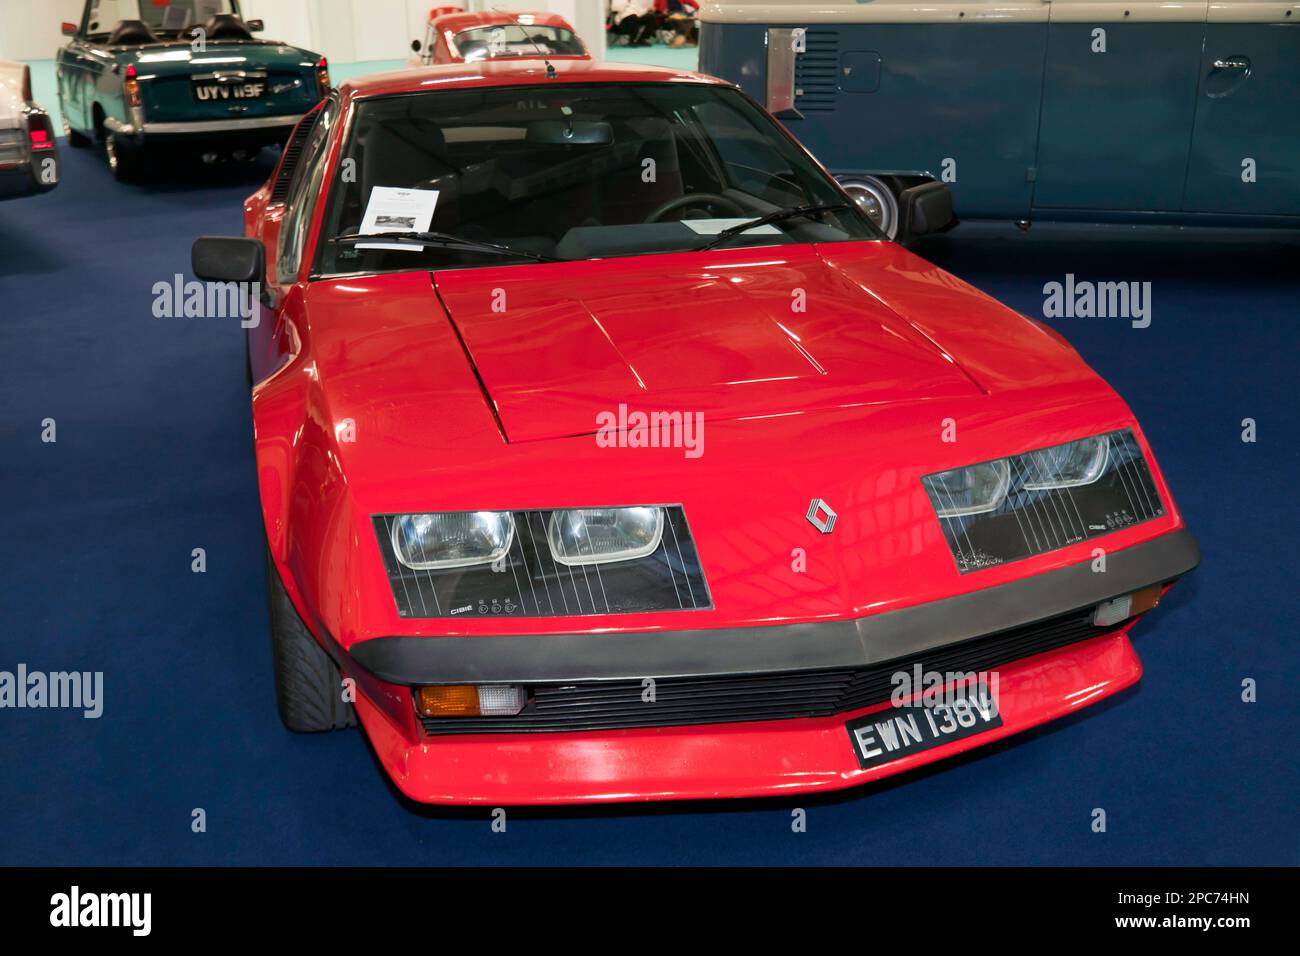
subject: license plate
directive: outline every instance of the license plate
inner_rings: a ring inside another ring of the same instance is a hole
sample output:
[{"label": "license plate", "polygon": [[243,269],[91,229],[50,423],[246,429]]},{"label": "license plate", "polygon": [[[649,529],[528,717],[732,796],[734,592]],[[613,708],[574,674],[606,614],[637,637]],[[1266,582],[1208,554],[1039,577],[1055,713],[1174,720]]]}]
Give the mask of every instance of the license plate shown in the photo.
[{"label": "license plate", "polygon": [[1001,726],[1002,720],[995,700],[984,681],[944,691],[938,703],[892,708],[846,721],[846,728],[856,757],[861,767],[865,769]]},{"label": "license plate", "polygon": [[266,91],[266,82],[252,81],[237,84],[227,83],[193,83],[193,91],[195,99],[200,102],[258,99],[264,96]]}]

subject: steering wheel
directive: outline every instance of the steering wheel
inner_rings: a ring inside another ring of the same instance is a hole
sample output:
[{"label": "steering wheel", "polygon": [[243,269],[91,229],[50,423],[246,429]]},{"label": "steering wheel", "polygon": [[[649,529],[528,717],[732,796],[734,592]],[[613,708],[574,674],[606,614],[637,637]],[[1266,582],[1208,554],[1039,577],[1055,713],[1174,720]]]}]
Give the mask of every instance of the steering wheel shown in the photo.
[{"label": "steering wheel", "polygon": [[697,192],[671,199],[658,206],[644,219],[644,223],[657,223],[667,214],[676,210],[695,206],[712,205],[720,206],[736,216],[745,216],[745,210],[736,202],[724,196],[710,193]]}]

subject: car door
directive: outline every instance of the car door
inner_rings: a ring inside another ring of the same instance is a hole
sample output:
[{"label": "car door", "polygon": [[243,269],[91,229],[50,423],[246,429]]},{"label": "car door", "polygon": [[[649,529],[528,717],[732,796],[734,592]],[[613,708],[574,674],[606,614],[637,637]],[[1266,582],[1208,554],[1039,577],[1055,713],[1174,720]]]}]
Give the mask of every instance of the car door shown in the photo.
[{"label": "car door", "polygon": [[1300,3],[1261,3],[1250,0],[1214,0],[1209,7],[1187,178],[1185,209],[1197,212],[1288,215],[1300,215],[1300,35]]},{"label": "car door", "polygon": [[90,108],[95,82],[94,59],[90,56],[83,38],[93,0],[89,0],[77,24],[77,31],[57,53],[57,83],[61,111],[70,126],[80,131],[93,132]]},{"label": "car door", "polygon": [[[319,110],[300,121],[300,126],[309,128],[284,201],[284,212],[276,237],[275,260],[272,280],[268,280],[269,295],[260,306],[259,321],[247,331],[249,370],[253,382],[260,381],[276,369],[290,350],[293,337],[286,328],[285,304],[298,277],[313,214],[325,178],[329,138],[338,107],[336,96],[331,96]],[[269,309],[266,301],[275,303]]]},{"label": "car door", "polygon": [[1207,2],[1128,2],[1124,0],[1052,0],[1033,205],[1037,209],[1176,211],[1181,209],[1196,98]]}]

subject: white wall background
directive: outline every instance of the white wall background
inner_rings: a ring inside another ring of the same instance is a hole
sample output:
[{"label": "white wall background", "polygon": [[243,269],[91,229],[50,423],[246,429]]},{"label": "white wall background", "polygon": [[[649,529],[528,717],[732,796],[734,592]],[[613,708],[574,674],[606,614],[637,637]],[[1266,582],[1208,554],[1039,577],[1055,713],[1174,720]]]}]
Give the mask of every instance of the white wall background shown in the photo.
[{"label": "white wall background", "polygon": [[[411,39],[423,37],[425,20],[430,7],[452,4],[453,0],[310,0],[241,0],[241,8],[248,19],[262,18],[267,28],[262,35],[325,54],[332,62],[343,63],[376,60],[405,60]],[[61,21],[79,22],[84,0],[0,0],[0,58],[21,61],[52,59],[57,48],[65,42],[60,32]],[[604,58],[604,0],[466,0],[457,4],[467,9],[542,10],[558,13],[570,21],[599,58]]]}]

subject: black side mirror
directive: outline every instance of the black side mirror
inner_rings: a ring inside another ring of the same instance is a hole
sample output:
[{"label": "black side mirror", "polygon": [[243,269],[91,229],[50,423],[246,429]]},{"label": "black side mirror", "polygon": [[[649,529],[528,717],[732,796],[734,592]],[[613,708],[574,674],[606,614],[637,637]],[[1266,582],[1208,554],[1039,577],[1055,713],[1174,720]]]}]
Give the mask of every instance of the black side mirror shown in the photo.
[{"label": "black side mirror", "polygon": [[232,237],[206,236],[195,240],[192,247],[192,271],[199,279],[214,282],[261,283],[265,275],[265,253],[260,240]]},{"label": "black side mirror", "polygon": [[953,213],[951,192],[943,183],[931,181],[903,190],[899,196],[899,213],[900,217],[898,241],[905,244],[922,236],[940,233],[958,225]]},{"label": "black side mirror", "polygon": [[413,39],[411,42],[410,47],[412,51],[417,53],[420,52],[422,45],[421,41],[418,39]]},{"label": "black side mirror", "polygon": [[246,26],[249,31],[254,33],[264,31],[264,21],[261,19],[255,19],[246,21]]}]

